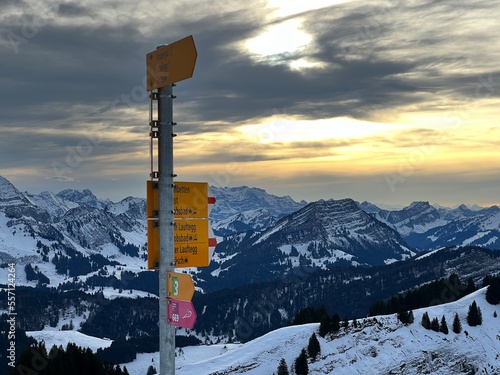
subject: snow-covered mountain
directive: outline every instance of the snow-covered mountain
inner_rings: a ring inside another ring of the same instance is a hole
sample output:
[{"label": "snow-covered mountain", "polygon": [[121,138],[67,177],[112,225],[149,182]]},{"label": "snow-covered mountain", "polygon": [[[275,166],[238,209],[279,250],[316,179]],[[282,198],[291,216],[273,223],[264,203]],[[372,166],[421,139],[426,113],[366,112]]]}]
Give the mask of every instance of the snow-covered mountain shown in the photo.
[{"label": "snow-covered mountain", "polygon": [[280,218],[285,215],[296,211],[307,204],[305,201],[297,202],[288,196],[279,197],[268,193],[263,189],[252,187],[243,186],[241,187],[211,187],[211,190],[217,201],[212,210],[211,217],[214,221],[218,221],[227,219],[231,216],[240,214],[247,211],[260,210],[266,210],[271,215],[277,218]]},{"label": "snow-covered mountain", "polygon": [[500,208],[494,206],[477,210],[471,210],[466,205],[461,205],[454,209],[440,207],[436,208],[427,202],[415,202],[400,210],[391,211],[385,210],[374,210],[372,206],[360,204],[361,208],[400,233],[408,245],[419,250],[430,250],[448,246],[465,246],[469,245],[482,246],[494,249],[500,249]]},{"label": "snow-covered mountain", "polygon": [[268,210],[260,208],[261,209],[255,209],[244,211],[240,213],[232,215],[227,218],[217,221],[213,221],[211,225],[216,236],[225,236],[238,233],[252,231],[261,231],[275,224],[278,218],[272,215]]},{"label": "snow-covered mountain", "polygon": [[397,232],[366,213],[351,199],[342,200],[322,200],[311,203],[301,209],[282,218],[274,225],[260,232],[248,232],[228,237],[217,246],[217,250],[210,266],[199,270],[199,277],[209,283],[228,283],[234,286],[265,281],[281,277],[297,268],[306,267],[325,270],[342,265],[376,265],[387,264],[416,255],[406,244]]},{"label": "snow-covered mountain", "polygon": [[[103,267],[108,267],[110,272],[119,278],[122,271],[140,272],[146,269],[146,224],[145,199],[128,197],[117,203],[98,198],[88,189],[82,191],[67,189],[56,194],[49,192],[43,192],[39,194],[22,193],[5,178],[0,177],[0,263],[5,264],[14,260],[18,267],[22,269],[29,264],[36,269],[37,278],[29,278],[20,270],[17,281],[19,285],[49,284],[56,287],[74,278],[84,281],[88,278],[102,273]],[[304,205],[306,202],[298,203],[287,197],[279,197],[268,194],[262,189],[244,187],[236,188],[218,188],[214,187],[211,192],[218,200],[212,213],[218,220],[211,220],[216,234],[225,235],[249,231],[259,231],[273,225],[279,218]],[[6,268],[0,268],[0,276],[6,272]]]},{"label": "snow-covered mountain", "polygon": [[[23,194],[4,178],[0,176],[0,263],[5,264],[14,261],[18,270],[16,277],[18,285],[28,285],[47,284],[57,286],[73,277],[86,276],[97,273],[106,265],[122,266],[128,269],[139,271],[144,265],[146,235],[144,199],[127,198],[117,203],[99,200],[88,190],[79,193],[72,190],[66,190],[58,194],[44,192],[38,195]],[[28,265],[36,269],[36,277],[29,277],[22,269]],[[0,268],[0,274],[6,273],[6,268]]]}]

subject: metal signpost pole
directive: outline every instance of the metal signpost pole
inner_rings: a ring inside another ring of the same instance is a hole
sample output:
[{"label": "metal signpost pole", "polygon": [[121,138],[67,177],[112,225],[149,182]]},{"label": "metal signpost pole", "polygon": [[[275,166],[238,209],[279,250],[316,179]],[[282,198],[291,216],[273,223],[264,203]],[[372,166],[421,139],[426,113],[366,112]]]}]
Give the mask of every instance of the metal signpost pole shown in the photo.
[{"label": "metal signpost pole", "polygon": [[175,326],[168,323],[167,288],[167,282],[168,272],[174,272],[174,246],[173,183],[173,104],[172,85],[170,84],[158,89],[158,109],[159,131],[158,141],[159,193],[159,226],[160,248],[159,277],[159,321],[160,343],[160,375],[175,375]]}]

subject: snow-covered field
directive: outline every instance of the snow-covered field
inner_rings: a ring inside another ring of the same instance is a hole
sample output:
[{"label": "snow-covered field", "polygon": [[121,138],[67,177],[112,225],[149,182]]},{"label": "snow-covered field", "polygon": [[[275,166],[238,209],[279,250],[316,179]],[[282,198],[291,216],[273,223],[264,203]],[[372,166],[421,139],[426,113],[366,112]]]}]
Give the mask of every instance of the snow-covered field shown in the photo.
[{"label": "snow-covered field", "polygon": [[[500,305],[493,306],[486,302],[484,288],[458,301],[414,311],[415,322],[407,326],[402,325],[394,315],[376,317],[377,324],[373,318],[359,319],[357,329],[350,327],[347,333],[342,328],[334,338],[317,336],[321,347],[321,352],[316,361],[309,363],[310,374],[389,374],[437,374],[456,374],[468,366],[475,366],[478,374],[500,374],[500,317],[494,318],[494,312],[500,313]],[[177,349],[176,375],[242,374],[253,375],[271,374],[277,370],[280,359],[284,358],[290,367],[302,349],[307,347],[310,336],[318,331],[319,323],[287,327],[271,332],[246,344],[204,345]],[[43,339],[49,347],[54,343],[58,345],[72,341],[81,346],[87,346],[95,350],[109,345],[110,341],[82,335],[76,332],[46,330],[41,332],[28,332],[38,340]],[[159,372],[159,353],[140,354],[133,362],[124,364],[132,375],[145,375],[149,366],[154,365]],[[422,315],[427,311],[431,319],[445,317],[450,331],[447,335],[424,329],[420,323]],[[466,321],[467,310],[474,299],[482,311],[483,325],[475,327],[469,327]],[[452,324],[455,313],[459,315],[463,329],[461,334],[452,333]]]}]

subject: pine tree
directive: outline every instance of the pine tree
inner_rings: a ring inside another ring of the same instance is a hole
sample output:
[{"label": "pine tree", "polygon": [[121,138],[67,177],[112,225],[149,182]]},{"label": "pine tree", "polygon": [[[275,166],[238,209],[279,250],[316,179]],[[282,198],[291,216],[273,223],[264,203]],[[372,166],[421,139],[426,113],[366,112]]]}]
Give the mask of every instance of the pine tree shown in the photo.
[{"label": "pine tree", "polygon": [[277,373],[277,375],[289,375],[289,372],[288,367],[284,358],[281,358],[280,362],[278,366]]},{"label": "pine tree", "polygon": [[482,314],[480,309],[477,305],[475,301],[473,301],[473,303],[469,306],[469,310],[467,316],[467,321],[470,326],[474,326],[481,325],[482,323]]},{"label": "pine tree", "polygon": [[397,314],[397,319],[402,323],[406,325],[409,324],[409,315],[407,310],[402,306]]},{"label": "pine tree", "polygon": [[439,331],[445,334],[448,334],[449,332],[449,331],[446,320],[444,315],[443,314],[441,321],[439,329]]},{"label": "pine tree", "polygon": [[315,361],[317,356],[321,351],[321,350],[319,342],[314,332],[313,333],[309,340],[308,346],[307,350],[310,358],[314,359]]},{"label": "pine tree", "polygon": [[425,312],[422,317],[421,324],[425,329],[430,329],[431,327],[431,322],[429,316],[427,312]]},{"label": "pine tree", "polygon": [[431,324],[431,330],[436,331],[434,332],[439,332],[440,328],[439,321],[437,317],[436,317],[432,319]]},{"label": "pine tree", "polygon": [[153,375],[157,374],[157,372],[156,368],[152,365],[150,365],[147,371],[147,374],[145,375]]},{"label": "pine tree", "polygon": [[495,305],[500,303],[500,278],[496,277],[498,278],[492,278],[489,280],[489,284],[486,293],[486,299],[490,304]]},{"label": "pine tree", "polygon": [[331,317],[327,314],[323,316],[320,322],[319,330],[319,334],[321,337],[325,337],[327,334],[331,332],[331,324],[332,326]]},{"label": "pine tree", "polygon": [[461,333],[462,329],[462,326],[459,318],[457,313],[456,313],[453,321],[452,328],[453,332],[457,334]]},{"label": "pine tree", "polygon": [[308,375],[309,372],[307,360],[307,357],[305,349],[302,349],[300,355],[296,358],[295,363],[295,371],[296,375]]}]

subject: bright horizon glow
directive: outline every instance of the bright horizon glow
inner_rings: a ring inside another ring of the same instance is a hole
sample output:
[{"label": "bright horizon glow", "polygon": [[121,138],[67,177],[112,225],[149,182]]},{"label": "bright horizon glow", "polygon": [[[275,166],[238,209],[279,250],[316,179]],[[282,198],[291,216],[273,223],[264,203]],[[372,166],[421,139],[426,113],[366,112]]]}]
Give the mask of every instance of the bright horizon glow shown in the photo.
[{"label": "bright horizon glow", "polygon": [[282,143],[305,142],[321,141],[331,139],[357,139],[398,130],[402,130],[411,126],[403,125],[388,124],[365,121],[344,117],[316,120],[296,120],[280,116],[274,116],[278,119],[258,124],[240,126],[238,129],[247,138],[257,142],[266,143],[280,142]]}]

